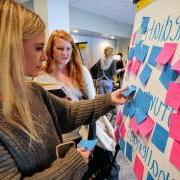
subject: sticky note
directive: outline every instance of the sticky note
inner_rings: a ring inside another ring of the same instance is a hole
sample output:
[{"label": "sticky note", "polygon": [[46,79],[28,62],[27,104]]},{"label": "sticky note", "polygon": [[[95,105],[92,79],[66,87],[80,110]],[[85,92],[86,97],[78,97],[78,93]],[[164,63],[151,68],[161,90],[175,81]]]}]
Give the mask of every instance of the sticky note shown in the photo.
[{"label": "sticky note", "polygon": [[127,116],[131,118],[134,114],[136,110],[134,101],[131,101],[129,102],[124,105],[123,113],[126,117]]},{"label": "sticky note", "polygon": [[148,113],[150,105],[152,98],[148,93],[144,92],[142,92],[140,88],[139,88],[136,94],[135,99],[135,107],[139,108],[146,114]]},{"label": "sticky note", "polygon": [[176,168],[180,169],[180,157],[179,159],[180,153],[180,143],[176,141],[174,141],[171,152],[170,157],[170,159],[169,159],[172,164],[175,165]]},{"label": "sticky note", "polygon": [[149,46],[148,46],[144,44],[143,44],[139,52],[136,56],[136,57],[140,62],[144,62],[145,59],[149,49]]},{"label": "sticky note", "polygon": [[137,35],[137,32],[133,32],[131,39],[131,44],[130,42],[131,46],[132,48],[134,46]]},{"label": "sticky note", "polygon": [[97,139],[93,140],[90,140],[82,139],[79,144],[79,147],[83,147],[89,151],[92,151],[97,143],[98,140]]},{"label": "sticky note", "polygon": [[119,127],[116,127],[115,132],[115,138],[117,143],[118,143],[120,138],[120,134]]},{"label": "sticky note", "polygon": [[141,33],[144,34],[147,30],[148,25],[150,18],[151,17],[143,17],[141,25]]},{"label": "sticky note", "polygon": [[123,138],[120,138],[119,145],[122,152],[125,153],[125,142]]},{"label": "sticky note", "polygon": [[134,56],[137,57],[140,52],[142,44],[143,41],[140,41],[135,45],[134,50]]},{"label": "sticky note", "polygon": [[139,77],[142,84],[145,85],[146,85],[147,82],[152,72],[152,69],[150,68],[151,67],[146,64]]},{"label": "sticky note", "polygon": [[138,125],[138,129],[140,134],[144,137],[145,137],[150,134],[153,129],[155,123],[149,115],[142,123]]},{"label": "sticky note", "polygon": [[148,63],[155,67],[157,63],[156,64],[156,59],[159,54],[161,50],[161,47],[155,46],[153,46],[151,52],[150,57],[149,55]]},{"label": "sticky note", "polygon": [[154,179],[150,173],[148,171],[147,179],[145,180],[154,180]]},{"label": "sticky note", "polygon": [[157,56],[156,61],[161,64],[165,64],[169,62],[173,57],[176,50],[177,44],[178,43],[165,43],[164,46],[161,51],[159,55]]},{"label": "sticky note", "polygon": [[126,133],[126,129],[124,123],[122,123],[120,127],[120,137],[125,138]]},{"label": "sticky note", "polygon": [[130,48],[132,49],[129,49],[128,56],[128,60],[131,60],[133,58],[134,52],[134,48]]},{"label": "sticky note", "polygon": [[170,83],[169,86],[166,96],[165,103],[173,108],[178,111],[180,108],[180,84],[178,84],[174,82],[172,83]]},{"label": "sticky note", "polygon": [[137,125],[136,120],[134,116],[133,116],[130,121],[130,126],[132,130],[134,133],[138,133],[138,123]]},{"label": "sticky note", "polygon": [[175,140],[178,140],[176,141],[180,142],[180,114],[171,113],[170,116],[170,123],[169,132],[169,136]]},{"label": "sticky note", "polygon": [[146,119],[147,115],[147,114],[144,113],[141,109],[137,108],[134,116],[135,116],[136,122],[138,125],[140,124]]},{"label": "sticky note", "polygon": [[137,60],[134,60],[132,65],[131,68],[131,72],[136,75],[137,75],[138,72],[141,64],[141,62]]},{"label": "sticky note", "polygon": [[121,111],[117,113],[115,121],[115,125],[117,126],[121,124],[122,120],[122,116]]},{"label": "sticky note", "polygon": [[163,153],[164,153],[167,143],[168,137],[168,131],[166,130],[161,126],[157,123],[156,122],[156,126],[151,140],[154,145]]},{"label": "sticky note", "polygon": [[131,71],[132,63],[133,65],[133,60],[128,60],[127,65],[127,69],[129,73]]},{"label": "sticky note", "polygon": [[136,90],[137,89],[136,86],[132,85],[128,86],[128,89],[124,92],[123,93],[124,96],[127,97],[132,93],[134,93]]},{"label": "sticky note", "polygon": [[172,69],[178,71],[176,72],[180,73],[180,58],[172,67]]},{"label": "sticky note", "polygon": [[133,170],[134,168],[134,171],[138,180],[142,180],[143,179],[144,167],[143,163],[141,161],[137,155],[136,154]]},{"label": "sticky note", "polygon": [[177,76],[178,76],[177,72],[170,68],[172,67],[168,64],[167,64],[165,65],[164,65],[161,75],[159,79],[160,81],[166,89],[168,89],[169,83],[170,83],[176,80]]},{"label": "sticky note", "polygon": [[126,146],[126,155],[130,162],[131,160],[132,162],[132,147],[127,141]]}]

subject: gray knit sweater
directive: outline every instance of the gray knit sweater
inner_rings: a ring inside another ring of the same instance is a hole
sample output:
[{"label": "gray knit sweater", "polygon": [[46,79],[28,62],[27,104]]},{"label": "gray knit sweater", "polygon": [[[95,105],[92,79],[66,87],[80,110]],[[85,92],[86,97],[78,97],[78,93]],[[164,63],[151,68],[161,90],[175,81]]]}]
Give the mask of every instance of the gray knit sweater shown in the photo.
[{"label": "gray knit sweater", "polygon": [[41,138],[43,143],[38,143],[33,141],[30,143],[29,137],[21,130],[5,121],[2,114],[2,110],[0,105],[0,179],[41,179],[46,180],[44,179],[79,180],[87,169],[87,167],[81,155],[73,148],[71,148],[63,159],[56,159],[55,151],[56,145],[61,142],[61,133],[66,133],[74,129],[83,124],[87,124],[97,119],[105,113],[109,111],[113,106],[111,102],[110,94],[98,97],[94,100],[76,102],[72,102],[60,99],[52,95],[36,84],[32,84],[31,93],[31,110],[33,115],[33,119],[36,123],[35,125]]}]

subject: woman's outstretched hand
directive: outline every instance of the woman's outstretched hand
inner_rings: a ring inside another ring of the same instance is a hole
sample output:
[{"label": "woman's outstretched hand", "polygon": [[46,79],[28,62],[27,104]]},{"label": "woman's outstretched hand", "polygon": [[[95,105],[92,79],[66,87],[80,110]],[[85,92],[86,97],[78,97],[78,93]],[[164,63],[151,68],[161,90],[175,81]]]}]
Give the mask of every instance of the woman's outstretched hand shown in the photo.
[{"label": "woman's outstretched hand", "polygon": [[128,97],[126,97],[122,94],[129,88],[122,88],[124,89],[119,89],[115,91],[114,90],[111,94],[111,99],[113,103],[118,104],[123,104],[127,102],[128,101]]}]

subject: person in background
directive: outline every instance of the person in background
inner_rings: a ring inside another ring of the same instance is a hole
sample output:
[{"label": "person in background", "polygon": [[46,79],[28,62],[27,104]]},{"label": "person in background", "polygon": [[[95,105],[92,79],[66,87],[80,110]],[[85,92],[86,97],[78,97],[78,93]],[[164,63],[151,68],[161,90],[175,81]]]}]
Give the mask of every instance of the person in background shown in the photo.
[{"label": "person in background", "polygon": [[119,58],[117,62],[116,67],[117,78],[119,83],[119,87],[121,87],[122,82],[124,75],[125,68],[125,64],[123,60],[123,54],[122,53],[118,53],[119,57]]},{"label": "person in background", "polygon": [[36,77],[40,72],[43,62],[48,59],[44,50],[45,38],[45,25],[42,20],[38,15],[19,4],[11,0],[0,0],[0,55],[1,53],[0,80],[1,87],[0,94],[0,179],[66,179],[71,180],[73,179],[80,180],[87,169],[87,161],[90,154],[91,153],[81,148],[76,149],[72,147],[68,150],[63,158],[56,158],[56,146],[62,143],[61,133],[65,133],[69,132],[83,124],[88,124],[93,122],[113,108],[115,103],[124,104],[128,99],[122,95],[125,90],[118,90],[106,95],[97,97],[93,100],[73,102],[69,101],[53,96],[40,86],[38,84],[27,82],[26,77]]},{"label": "person in background", "polygon": [[[55,79],[61,84],[61,88],[65,93],[69,100],[75,101],[83,99],[94,99],[95,97],[94,84],[88,69],[83,65],[77,48],[71,35],[63,30],[55,30],[50,36],[47,44],[46,51],[48,58],[47,63],[45,68],[45,72]],[[90,123],[89,127],[87,126],[83,126],[80,128],[78,128],[71,132],[63,135],[63,141],[68,141],[73,140],[77,145],[81,139],[81,138],[85,138],[91,140],[96,138],[96,122]]]},{"label": "person in background", "polygon": [[107,46],[104,50],[104,57],[100,58],[97,62],[92,68],[91,70],[93,78],[95,78],[97,81],[97,86],[99,94],[105,94],[113,91],[113,76],[116,72],[116,60],[113,59],[114,54],[114,50],[113,47],[109,46]]}]

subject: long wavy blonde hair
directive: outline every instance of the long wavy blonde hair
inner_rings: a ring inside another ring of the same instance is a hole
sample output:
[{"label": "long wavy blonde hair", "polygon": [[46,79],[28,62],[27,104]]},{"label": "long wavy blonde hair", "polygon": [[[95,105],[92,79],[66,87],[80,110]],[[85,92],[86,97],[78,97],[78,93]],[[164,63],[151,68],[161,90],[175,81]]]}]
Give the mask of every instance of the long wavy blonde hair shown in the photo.
[{"label": "long wavy blonde hair", "polygon": [[30,108],[30,101],[28,90],[28,86],[25,80],[24,67],[23,68],[24,60],[24,55],[23,40],[30,39],[34,37],[40,33],[44,31],[45,27],[44,23],[38,15],[19,4],[10,0],[1,0],[0,3],[0,56],[1,54],[0,61],[0,103],[2,107],[2,112],[5,120],[9,123],[17,126],[29,135],[33,139],[37,141],[39,138],[35,129],[34,124],[31,117]]},{"label": "long wavy blonde hair", "polygon": [[67,70],[69,78],[72,80],[73,84],[79,88],[82,93],[85,93],[85,84],[83,75],[82,62],[77,48],[71,35],[65,31],[63,30],[56,30],[51,34],[46,47],[46,51],[48,59],[47,64],[45,70],[47,73],[51,73],[53,72],[53,68],[55,64],[55,62],[53,56],[53,48],[57,39],[62,39],[66,41],[70,42],[71,45],[73,50],[72,49],[72,54],[70,62],[67,65]]}]

